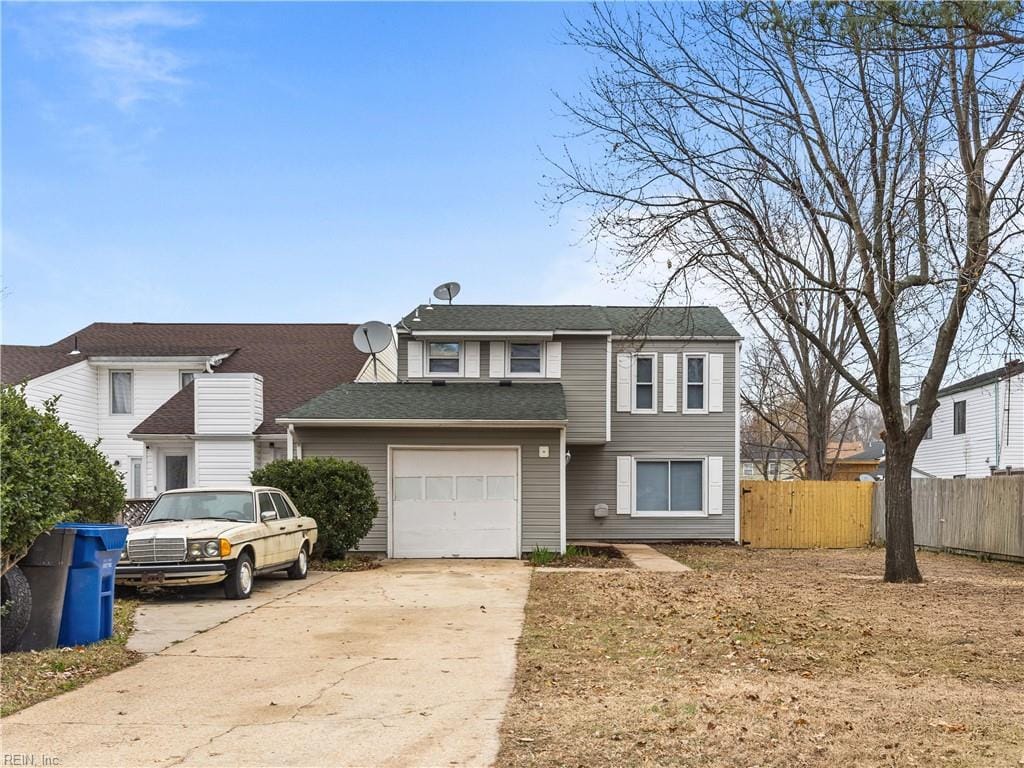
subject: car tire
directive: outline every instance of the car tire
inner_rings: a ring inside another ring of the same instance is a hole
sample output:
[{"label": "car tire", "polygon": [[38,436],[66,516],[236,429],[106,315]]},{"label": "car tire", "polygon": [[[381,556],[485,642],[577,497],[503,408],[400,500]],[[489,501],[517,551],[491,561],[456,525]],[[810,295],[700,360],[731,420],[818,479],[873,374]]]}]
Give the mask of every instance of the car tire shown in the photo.
[{"label": "car tire", "polygon": [[228,599],[237,600],[248,599],[252,593],[254,578],[254,566],[251,556],[247,553],[242,553],[237,559],[234,567],[224,582],[224,592]]},{"label": "car tire", "polygon": [[7,653],[15,650],[30,620],[32,605],[31,588],[21,569],[15,565],[0,577],[0,603],[5,609],[0,625],[0,652]]},{"label": "car tire", "polygon": [[309,560],[308,550],[306,544],[303,544],[296,560],[287,570],[287,575],[289,579],[296,580],[305,580],[308,574]]}]

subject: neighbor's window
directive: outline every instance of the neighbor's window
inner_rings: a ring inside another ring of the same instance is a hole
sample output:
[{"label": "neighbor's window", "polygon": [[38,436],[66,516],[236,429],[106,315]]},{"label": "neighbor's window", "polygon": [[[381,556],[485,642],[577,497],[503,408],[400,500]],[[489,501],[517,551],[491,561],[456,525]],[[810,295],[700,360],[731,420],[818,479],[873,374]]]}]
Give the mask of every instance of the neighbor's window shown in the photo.
[{"label": "neighbor's window", "polygon": [[748,477],[752,477],[755,473],[754,466],[752,463],[744,463],[742,469],[743,475]]},{"label": "neighbor's window", "polygon": [[966,400],[954,401],[953,422],[953,435],[966,434]]},{"label": "neighbor's window", "polygon": [[196,374],[201,372],[199,371],[180,371],[180,388],[184,388],[193,381]]},{"label": "neighbor's window", "polygon": [[636,489],[635,508],[638,513],[682,513],[703,511],[703,462],[699,460],[647,460],[636,462]]},{"label": "neighbor's window", "polygon": [[705,397],[705,356],[686,356],[686,403],[685,410],[691,410],[700,411],[704,409]]},{"label": "neighbor's window", "polygon": [[933,435],[933,426],[930,422],[925,433],[923,439],[928,440],[932,439]]},{"label": "neighbor's window", "polygon": [[634,370],[635,374],[634,389],[634,410],[643,411],[654,411],[654,355],[638,355],[635,359]]},{"label": "neighbor's window", "polygon": [[769,462],[767,469],[769,475],[769,479],[776,478],[778,477],[778,471],[779,467],[777,462]]},{"label": "neighbor's window", "polygon": [[111,414],[131,414],[133,402],[133,375],[131,371],[110,371],[110,388],[111,392],[110,409]]},{"label": "neighbor's window", "polygon": [[429,346],[428,373],[439,373],[458,374],[460,369],[460,344],[456,342],[431,342]]},{"label": "neighbor's window", "polygon": [[509,373],[541,373],[541,367],[542,343],[511,343],[510,348]]}]

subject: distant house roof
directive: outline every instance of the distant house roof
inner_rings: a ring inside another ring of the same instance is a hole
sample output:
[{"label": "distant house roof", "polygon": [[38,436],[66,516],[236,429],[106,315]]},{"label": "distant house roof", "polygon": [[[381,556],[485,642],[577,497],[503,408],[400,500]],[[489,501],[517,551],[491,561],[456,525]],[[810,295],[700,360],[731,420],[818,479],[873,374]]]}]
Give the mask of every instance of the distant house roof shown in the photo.
[{"label": "distant house roof", "polygon": [[736,340],[741,337],[717,307],[643,307],[572,305],[456,305],[422,305],[405,317],[398,326],[399,332],[462,331],[495,332],[607,331],[615,335],[646,336],[719,337]]},{"label": "distant house roof", "polygon": [[790,448],[741,443],[741,460],[745,462],[784,461],[798,462],[803,460],[802,454]]},{"label": "distant house roof", "polygon": [[[366,362],[367,355],[353,348],[352,334],[356,326],[351,324],[226,324],[170,323],[95,323],[51,345],[38,347],[5,344],[0,351],[0,376],[4,383],[17,383],[92,357],[214,356],[229,353],[214,371],[259,373],[264,379],[264,421],[257,430],[257,434],[278,433],[282,430],[274,421],[277,416],[338,384],[353,381]],[[194,434],[193,396],[191,384],[173,396],[133,430],[133,434]],[[76,344],[80,355],[70,355]]]},{"label": "distant house roof", "polygon": [[284,416],[283,420],[334,420],[357,421],[391,420],[460,421],[565,421],[567,417],[564,393],[560,383],[516,383],[505,387],[497,383],[449,383],[438,387],[428,382],[400,382],[395,383],[361,383],[343,384],[293,409]]},{"label": "distant house roof", "polygon": [[[999,368],[976,375],[938,390],[937,396],[941,397],[966,391],[990,384],[1018,374],[1024,374],[1024,361],[1012,361]],[[907,404],[914,405],[919,401],[916,397]]]},{"label": "distant house roof", "polygon": [[881,460],[885,454],[885,445],[883,441],[872,441],[864,451],[840,458],[839,461],[848,462],[864,462],[876,460]]}]

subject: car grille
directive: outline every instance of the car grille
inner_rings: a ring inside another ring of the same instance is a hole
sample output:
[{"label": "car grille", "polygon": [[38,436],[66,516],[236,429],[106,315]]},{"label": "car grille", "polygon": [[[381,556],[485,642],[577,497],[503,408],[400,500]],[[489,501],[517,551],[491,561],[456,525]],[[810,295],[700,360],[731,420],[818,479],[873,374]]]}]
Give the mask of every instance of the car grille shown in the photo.
[{"label": "car grille", "polygon": [[128,541],[128,552],[129,560],[134,563],[179,562],[185,560],[186,550],[186,539],[182,538],[153,538],[133,539]]}]

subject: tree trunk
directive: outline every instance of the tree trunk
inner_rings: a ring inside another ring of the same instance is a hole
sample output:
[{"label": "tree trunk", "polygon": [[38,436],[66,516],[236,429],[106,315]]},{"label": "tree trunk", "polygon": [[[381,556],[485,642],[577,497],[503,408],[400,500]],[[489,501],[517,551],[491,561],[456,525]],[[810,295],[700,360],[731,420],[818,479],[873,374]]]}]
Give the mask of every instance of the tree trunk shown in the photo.
[{"label": "tree trunk", "polygon": [[912,507],[912,456],[898,450],[892,450],[887,440],[885,479],[884,483],[886,536],[885,581],[892,583],[920,583],[922,579],[916,561]]}]

